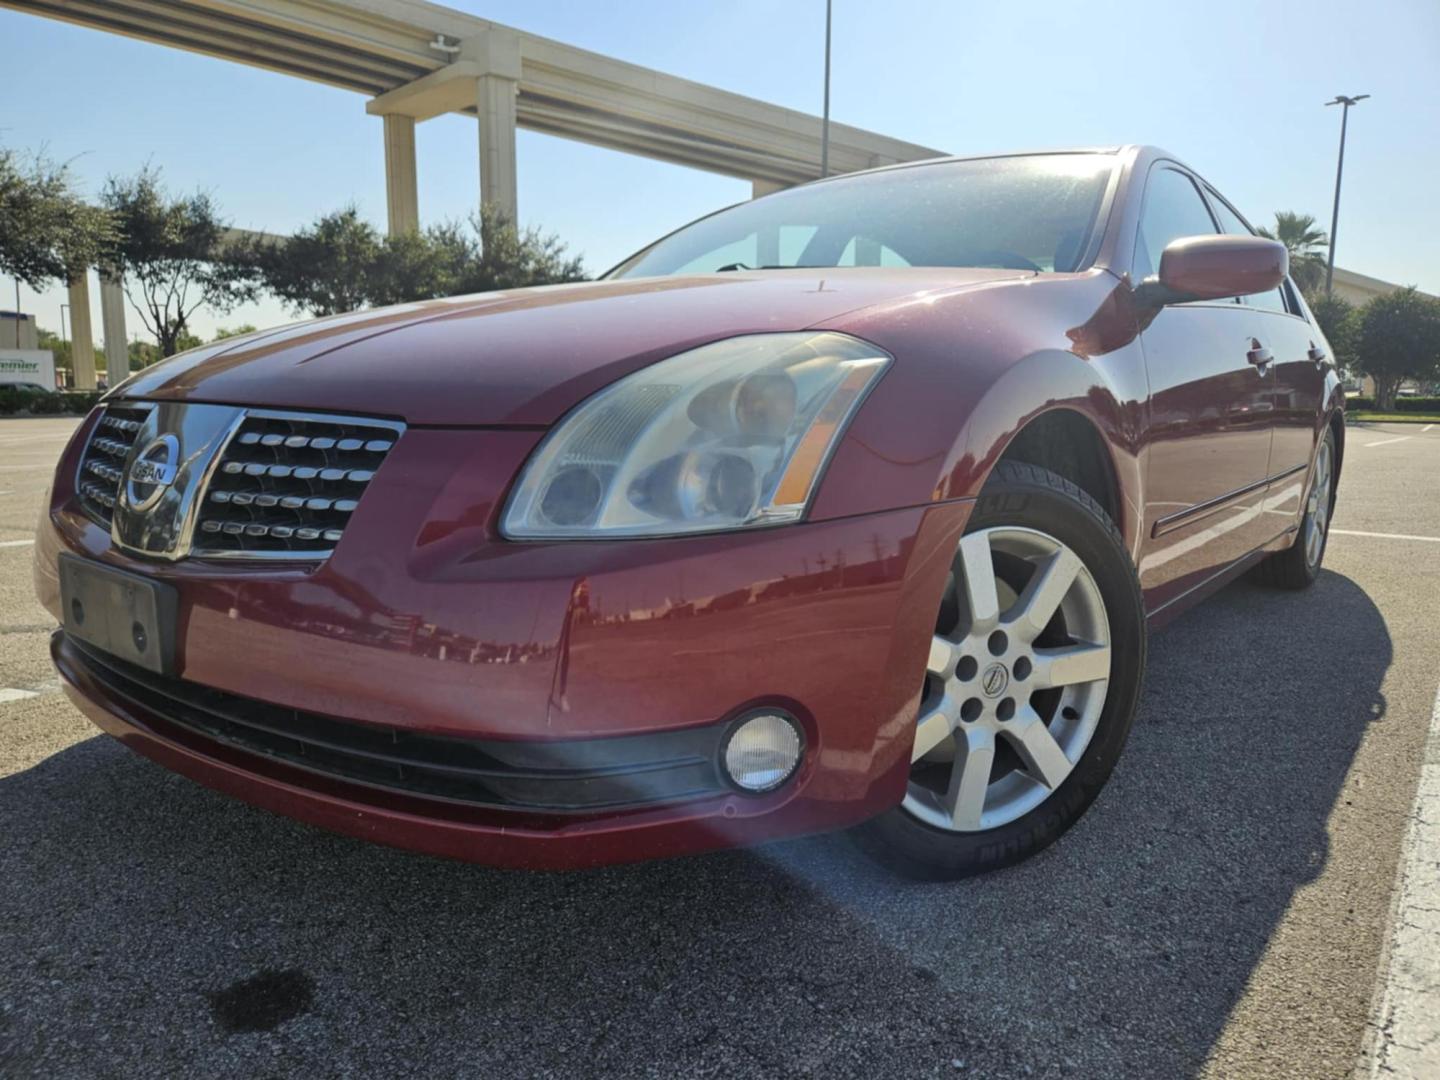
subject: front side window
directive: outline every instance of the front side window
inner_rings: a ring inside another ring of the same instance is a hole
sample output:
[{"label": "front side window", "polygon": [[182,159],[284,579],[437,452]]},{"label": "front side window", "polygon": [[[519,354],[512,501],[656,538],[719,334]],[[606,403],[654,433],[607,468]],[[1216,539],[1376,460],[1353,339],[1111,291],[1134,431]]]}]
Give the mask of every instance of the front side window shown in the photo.
[{"label": "front side window", "polygon": [[622,263],[609,277],[636,277],[765,268],[866,266],[991,267],[1045,272],[1081,270],[1115,161],[1112,154],[1075,153],[942,162],[838,178],[790,190],[730,208],[687,226]]},{"label": "front side window", "polygon": [[1151,171],[1148,180],[1140,226],[1137,237],[1131,278],[1137,282],[1157,274],[1162,251],[1173,241],[1186,237],[1217,234],[1216,226],[1198,189],[1188,176],[1172,168],[1160,167]]},{"label": "front side window", "polygon": [[[1220,224],[1223,233],[1229,235],[1256,235],[1237,214],[1212,190],[1210,200]],[[1249,295],[1242,298],[1244,303],[1250,306],[1284,313],[1288,311],[1283,289],[1279,288],[1262,293]]]}]

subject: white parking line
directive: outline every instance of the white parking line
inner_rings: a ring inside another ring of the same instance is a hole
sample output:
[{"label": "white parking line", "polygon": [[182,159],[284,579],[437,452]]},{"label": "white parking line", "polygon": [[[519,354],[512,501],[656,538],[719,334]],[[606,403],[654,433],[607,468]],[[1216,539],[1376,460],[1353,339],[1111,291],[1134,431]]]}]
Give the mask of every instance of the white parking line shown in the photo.
[{"label": "white parking line", "polygon": [[1388,445],[1398,442],[1407,440],[1415,436],[1401,436],[1393,438],[1365,444],[1360,444],[1362,447],[1371,448]]},{"label": "white parking line", "polygon": [[1428,432],[1433,429],[1436,425],[1432,423],[1427,425],[1421,429],[1421,434]]},{"label": "white parking line", "polygon": [[33,545],[35,541],[32,537],[31,539],[18,540],[0,541],[0,548],[22,547],[23,546]]},{"label": "white parking line", "polygon": [[1373,1018],[1374,1037],[1370,1076],[1440,1077],[1440,875],[1436,875],[1440,862],[1440,693],[1437,693],[1426,743],[1418,792],[1413,803],[1398,876],[1396,905],[1392,914],[1390,950],[1381,977],[1381,993],[1378,1015]]},{"label": "white parking line", "polygon": [[0,688],[0,704],[5,704],[17,701],[30,699],[40,696],[36,691],[26,690],[15,688]]},{"label": "white parking line", "polygon": [[1396,534],[1362,531],[1339,529],[1332,528],[1329,535],[1340,535],[1408,541],[1416,541],[1440,543],[1440,537],[1405,534]]}]

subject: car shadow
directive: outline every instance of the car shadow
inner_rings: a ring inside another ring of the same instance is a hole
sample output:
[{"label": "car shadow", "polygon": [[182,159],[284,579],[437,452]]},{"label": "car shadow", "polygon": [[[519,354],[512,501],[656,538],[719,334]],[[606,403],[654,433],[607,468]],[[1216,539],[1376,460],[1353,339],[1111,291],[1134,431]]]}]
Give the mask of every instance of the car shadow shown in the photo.
[{"label": "car shadow", "polygon": [[367,1075],[957,1075],[1177,1076],[1195,1072],[1216,1040],[1296,890],[1314,878],[1327,859],[1327,821],[1366,727],[1384,715],[1381,681],[1391,661],[1391,639],[1373,602],[1349,579],[1328,571],[1308,593],[1283,595],[1239,583],[1155,637],[1138,725],[1112,782],[1085,819],[1055,846],[1014,870],[954,884],[922,885],[895,880],[865,861],[843,837],[822,837],[733,852],[575,874],[508,873],[410,855],[323,833],[225,799],[142,760],[105,738],[90,738],[0,782],[0,950],[0,1071],[156,1073]]}]

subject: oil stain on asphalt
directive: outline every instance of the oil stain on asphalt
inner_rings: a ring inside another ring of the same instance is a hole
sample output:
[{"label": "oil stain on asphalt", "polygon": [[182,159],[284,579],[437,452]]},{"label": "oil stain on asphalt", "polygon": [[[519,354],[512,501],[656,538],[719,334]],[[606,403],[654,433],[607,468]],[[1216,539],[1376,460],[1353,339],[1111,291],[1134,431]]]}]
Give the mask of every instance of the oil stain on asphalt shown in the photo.
[{"label": "oil stain on asphalt", "polygon": [[262,1032],[309,1012],[313,1000],[314,982],[306,973],[297,969],[277,970],[267,969],[207,995],[215,1021],[227,1033]]}]

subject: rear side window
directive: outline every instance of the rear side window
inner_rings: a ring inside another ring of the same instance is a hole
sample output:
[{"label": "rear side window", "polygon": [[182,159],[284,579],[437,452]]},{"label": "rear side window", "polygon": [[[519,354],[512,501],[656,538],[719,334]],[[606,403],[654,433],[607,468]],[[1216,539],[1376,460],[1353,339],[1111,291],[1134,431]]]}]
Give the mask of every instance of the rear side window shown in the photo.
[{"label": "rear side window", "polygon": [[1218,231],[1203,198],[1192,180],[1183,173],[1169,167],[1161,167],[1151,171],[1148,179],[1143,212],[1137,239],[1132,276],[1138,281],[1157,273],[1161,254],[1167,245],[1180,238],[1201,235],[1214,235]]},{"label": "rear side window", "polygon": [[[1229,235],[1256,235],[1239,217],[1213,190],[1209,191],[1212,206],[1219,221],[1223,233]],[[1244,303],[1253,307],[1286,313],[1291,310],[1287,304],[1283,287],[1263,293],[1249,295],[1242,298]]]}]

